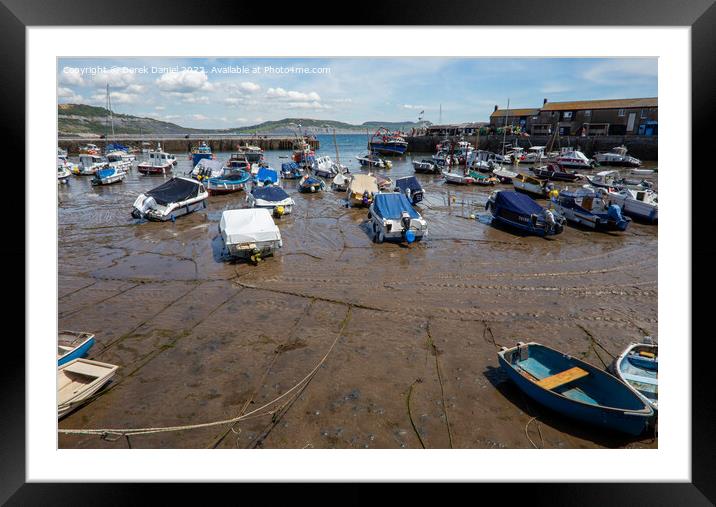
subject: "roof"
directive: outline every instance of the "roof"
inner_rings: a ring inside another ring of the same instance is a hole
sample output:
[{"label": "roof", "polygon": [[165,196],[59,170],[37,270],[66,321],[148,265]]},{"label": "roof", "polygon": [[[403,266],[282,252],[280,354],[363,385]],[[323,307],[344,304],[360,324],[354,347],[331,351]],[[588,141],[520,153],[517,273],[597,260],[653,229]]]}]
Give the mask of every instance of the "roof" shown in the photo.
[{"label": "roof", "polygon": [[547,102],[542,109],[544,111],[576,110],[601,109],[611,109],[653,107],[658,107],[658,97],[651,98],[612,99],[600,100],[573,101],[563,102]]},{"label": "roof", "polygon": [[540,112],[540,108],[524,108],[520,109],[499,109],[493,112],[489,117],[503,117],[507,116],[511,117],[536,115]]}]

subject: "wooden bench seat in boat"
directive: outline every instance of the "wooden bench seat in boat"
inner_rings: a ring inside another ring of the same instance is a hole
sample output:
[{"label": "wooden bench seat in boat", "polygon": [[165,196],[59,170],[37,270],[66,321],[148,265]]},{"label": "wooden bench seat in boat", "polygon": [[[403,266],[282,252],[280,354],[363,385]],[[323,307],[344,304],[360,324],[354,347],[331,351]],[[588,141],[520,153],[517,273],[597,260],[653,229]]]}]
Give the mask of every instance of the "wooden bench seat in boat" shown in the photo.
[{"label": "wooden bench seat in boat", "polygon": [[579,367],[576,366],[569,369],[545,378],[536,382],[536,384],[545,389],[550,390],[581,378],[587,376],[588,372]]}]

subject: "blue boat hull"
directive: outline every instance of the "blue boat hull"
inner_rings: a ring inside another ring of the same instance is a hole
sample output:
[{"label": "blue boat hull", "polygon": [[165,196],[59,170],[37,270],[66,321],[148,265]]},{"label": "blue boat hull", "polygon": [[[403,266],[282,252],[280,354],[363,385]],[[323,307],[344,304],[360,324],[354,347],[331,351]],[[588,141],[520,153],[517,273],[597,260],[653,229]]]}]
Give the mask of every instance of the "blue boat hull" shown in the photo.
[{"label": "blue boat hull", "polygon": [[384,155],[403,155],[407,150],[407,144],[393,144],[387,143],[373,142],[369,144],[369,149],[374,152]]},{"label": "blue boat hull", "polygon": [[75,349],[66,355],[58,359],[58,367],[66,363],[75,359],[80,358],[86,355],[91,347],[94,345],[94,337],[85,342],[79,347]]}]

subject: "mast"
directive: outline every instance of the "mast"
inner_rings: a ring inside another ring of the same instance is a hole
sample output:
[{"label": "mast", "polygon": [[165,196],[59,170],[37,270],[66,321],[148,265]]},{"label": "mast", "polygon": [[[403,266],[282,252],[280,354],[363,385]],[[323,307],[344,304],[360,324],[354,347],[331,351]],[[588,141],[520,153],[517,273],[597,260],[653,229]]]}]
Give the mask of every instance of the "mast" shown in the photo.
[{"label": "mast", "polygon": [[339,152],[336,137],[336,130],[334,126],[333,130],[333,134],[334,144],[336,152],[336,162],[339,166],[340,165]]},{"label": "mast", "polygon": [[502,154],[504,158],[505,150],[506,131],[507,125],[507,121],[509,117],[509,108],[510,100],[508,97],[507,106],[505,120],[503,124],[503,139]]}]

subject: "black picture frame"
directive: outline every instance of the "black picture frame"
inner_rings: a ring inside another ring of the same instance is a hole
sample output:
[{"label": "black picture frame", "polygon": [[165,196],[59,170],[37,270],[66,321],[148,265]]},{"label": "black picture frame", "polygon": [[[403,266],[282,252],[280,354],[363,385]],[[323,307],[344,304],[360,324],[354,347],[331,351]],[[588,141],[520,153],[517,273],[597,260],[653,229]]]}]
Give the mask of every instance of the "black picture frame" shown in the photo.
[{"label": "black picture frame", "polygon": [[[453,1],[450,5],[423,0],[404,0],[380,4],[379,10],[357,5],[352,12],[337,8],[336,3],[322,0],[299,6],[310,11],[309,25],[419,25],[678,26],[691,27],[692,111],[692,151],[696,160],[698,149],[710,146],[710,120],[715,113],[712,94],[716,87],[716,7],[713,0],[670,1],[666,0],[555,0],[548,2],[517,0],[506,2]],[[34,0],[0,0],[0,50],[4,67],[0,73],[0,109],[4,122],[6,147],[26,146],[25,105],[30,98],[25,93],[25,28],[33,26],[67,26],[150,25],[161,19],[162,25],[198,26],[215,25],[255,25],[257,21],[272,25],[296,25],[297,9],[288,5],[217,0],[210,3],[193,0],[153,1],[127,0],[119,4],[103,0],[85,0],[45,2]],[[530,489],[529,503],[601,505],[607,504],[660,505],[712,505],[716,498],[714,454],[714,404],[707,361],[713,356],[710,332],[699,333],[694,325],[692,336],[692,483],[584,484],[509,485],[511,499]],[[144,498],[146,488],[128,484],[25,484],[25,348],[15,337],[26,330],[22,329],[5,335],[6,359],[0,374],[5,397],[0,412],[0,501],[13,505],[58,504],[84,505],[104,497],[103,503],[128,504]],[[708,225],[708,204],[712,199],[708,185],[692,185],[693,221],[692,272],[699,275],[693,279],[692,308],[693,324],[704,321],[710,309],[710,297],[698,297],[700,288],[709,289],[715,278],[708,266],[716,251],[711,242],[695,235]],[[15,202],[13,219],[5,223],[6,239],[0,249],[8,288],[5,307],[6,322],[24,322],[16,317],[24,313],[24,277],[17,267],[21,262],[27,271],[25,243],[26,226],[22,209]],[[166,500],[177,493],[187,501],[186,488],[174,485],[156,487]],[[371,501],[373,495],[362,489],[347,501]],[[24,187],[30,186],[31,168],[26,168]],[[422,494],[419,487],[402,500]],[[500,493],[500,486],[484,486]],[[245,493],[256,489],[243,486]],[[690,171],[687,160],[683,171]],[[704,210],[696,209],[703,202]]]}]

